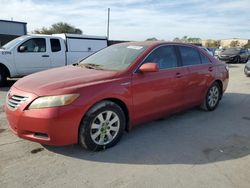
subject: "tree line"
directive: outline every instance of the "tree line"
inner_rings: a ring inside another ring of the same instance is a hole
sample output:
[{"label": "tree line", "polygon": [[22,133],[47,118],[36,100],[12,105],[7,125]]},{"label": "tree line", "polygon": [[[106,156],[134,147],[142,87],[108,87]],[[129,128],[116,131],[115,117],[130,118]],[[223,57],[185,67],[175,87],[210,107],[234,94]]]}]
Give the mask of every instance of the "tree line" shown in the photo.
[{"label": "tree line", "polygon": [[[81,34],[83,33],[81,29],[77,28],[74,26],[68,23],[64,22],[60,22],[53,24],[49,27],[48,28],[44,27],[35,30],[31,33],[40,34],[47,34],[64,33],[77,34]],[[189,43],[196,44],[202,44],[202,38],[184,36],[181,38],[177,37],[172,40],[175,42]],[[206,47],[211,48],[217,48],[221,46],[221,40],[207,40],[205,44]],[[234,40],[230,42],[230,47],[236,47],[240,46],[240,42],[238,40]],[[158,39],[154,37],[146,39],[146,41],[158,41]],[[246,48],[250,48],[250,43],[249,43],[245,45]]]}]

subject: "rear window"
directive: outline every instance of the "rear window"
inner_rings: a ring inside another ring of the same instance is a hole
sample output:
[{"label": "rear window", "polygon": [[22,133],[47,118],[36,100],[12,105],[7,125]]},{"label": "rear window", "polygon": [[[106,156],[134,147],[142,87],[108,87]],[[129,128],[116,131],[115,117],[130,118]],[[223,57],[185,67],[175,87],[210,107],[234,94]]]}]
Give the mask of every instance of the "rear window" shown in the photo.
[{"label": "rear window", "polygon": [[201,59],[202,64],[208,64],[212,62],[208,59],[208,57],[202,53],[200,53]]},{"label": "rear window", "polygon": [[61,47],[59,39],[50,39],[51,46],[51,50],[52,52],[56,52],[61,51]]},{"label": "rear window", "polygon": [[187,66],[201,64],[200,57],[198,51],[191,47],[183,46],[179,46],[179,48],[182,60],[183,66]]}]

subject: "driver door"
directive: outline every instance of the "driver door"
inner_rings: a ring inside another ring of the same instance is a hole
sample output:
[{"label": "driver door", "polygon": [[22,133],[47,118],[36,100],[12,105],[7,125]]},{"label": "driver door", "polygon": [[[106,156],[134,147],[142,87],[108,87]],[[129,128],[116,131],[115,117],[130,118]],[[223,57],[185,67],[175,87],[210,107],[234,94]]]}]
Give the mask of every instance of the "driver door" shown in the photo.
[{"label": "driver door", "polygon": [[165,116],[167,114],[175,112],[180,110],[183,104],[183,91],[185,90],[186,82],[186,77],[188,73],[188,69],[185,67],[179,67],[179,62],[176,54],[176,50],[174,46],[170,45],[165,45],[167,46],[162,46],[154,50],[149,55],[144,61],[143,63],[153,62],[159,65],[159,72],[155,72],[141,73],[137,71],[133,76],[132,79],[133,105],[134,107],[134,122],[139,123]]},{"label": "driver door", "polygon": [[15,58],[16,67],[17,71],[20,76],[25,75],[44,70],[49,69],[51,66],[50,58],[48,50],[49,49],[47,45],[46,38],[31,38],[24,42],[20,45],[17,48],[17,53],[16,53],[14,58]]}]

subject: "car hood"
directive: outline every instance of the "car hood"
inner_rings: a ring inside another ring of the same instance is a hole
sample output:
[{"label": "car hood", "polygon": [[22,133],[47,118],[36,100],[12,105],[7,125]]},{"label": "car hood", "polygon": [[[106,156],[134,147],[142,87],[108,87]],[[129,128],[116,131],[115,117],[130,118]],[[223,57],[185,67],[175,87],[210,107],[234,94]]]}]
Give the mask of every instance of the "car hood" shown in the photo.
[{"label": "car hood", "polygon": [[223,52],[224,51],[220,52],[220,55],[233,56],[235,56],[239,54],[239,52],[227,52],[225,51]]},{"label": "car hood", "polygon": [[23,91],[33,93],[39,96],[52,95],[62,94],[73,91],[86,85],[93,84],[97,82],[103,82],[114,79],[118,73],[113,71],[109,71],[89,69],[83,67],[73,66],[67,66],[65,67],[52,69],[47,71],[44,71],[27,76],[17,81],[13,86],[18,89]]}]

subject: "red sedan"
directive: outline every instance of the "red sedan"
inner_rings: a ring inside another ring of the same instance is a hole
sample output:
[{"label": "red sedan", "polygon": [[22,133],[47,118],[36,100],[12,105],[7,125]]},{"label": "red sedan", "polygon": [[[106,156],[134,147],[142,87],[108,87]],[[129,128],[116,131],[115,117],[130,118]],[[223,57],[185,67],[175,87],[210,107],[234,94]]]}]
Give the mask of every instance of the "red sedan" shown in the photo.
[{"label": "red sedan", "polygon": [[65,145],[78,143],[85,148],[92,150],[101,150],[115,145],[120,139],[124,131],[130,129],[137,124],[166,116],[194,106],[199,106],[208,111],[212,111],[217,107],[228,84],[228,70],[225,64],[217,60],[196,46],[185,44],[162,42],[137,42],[114,45],[104,49],[74,65],[50,70],[30,75],[19,80],[11,87],[6,100],[5,110],[11,130],[19,137],[44,144],[51,145]]}]

